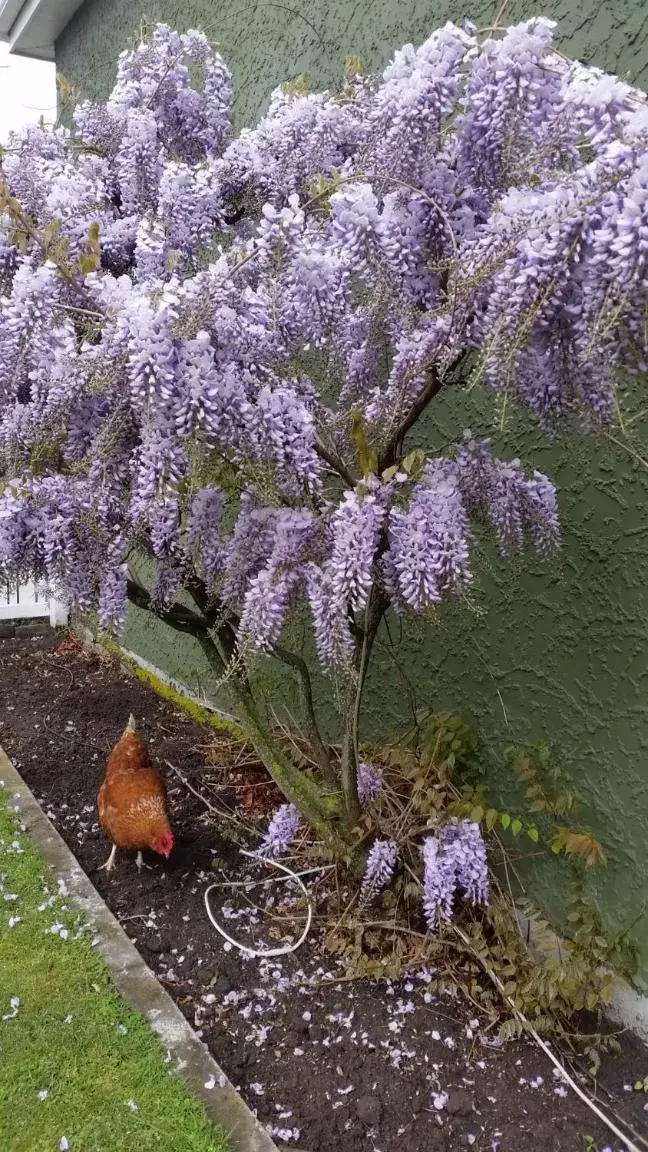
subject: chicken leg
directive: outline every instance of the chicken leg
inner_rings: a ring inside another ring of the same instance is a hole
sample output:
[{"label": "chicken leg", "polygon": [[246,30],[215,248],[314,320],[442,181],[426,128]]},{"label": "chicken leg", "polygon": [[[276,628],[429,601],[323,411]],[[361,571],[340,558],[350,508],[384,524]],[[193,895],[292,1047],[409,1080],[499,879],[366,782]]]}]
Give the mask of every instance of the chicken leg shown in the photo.
[{"label": "chicken leg", "polygon": [[141,850],[137,852],[136,861],[136,865],[139,872],[143,867],[149,870],[153,870],[151,866],[145,863],[143,859],[142,851]]},{"label": "chicken leg", "polygon": [[100,866],[99,870],[105,870],[109,873],[114,869],[117,851],[117,846],[113,843],[111,850],[108,860],[104,864]]}]

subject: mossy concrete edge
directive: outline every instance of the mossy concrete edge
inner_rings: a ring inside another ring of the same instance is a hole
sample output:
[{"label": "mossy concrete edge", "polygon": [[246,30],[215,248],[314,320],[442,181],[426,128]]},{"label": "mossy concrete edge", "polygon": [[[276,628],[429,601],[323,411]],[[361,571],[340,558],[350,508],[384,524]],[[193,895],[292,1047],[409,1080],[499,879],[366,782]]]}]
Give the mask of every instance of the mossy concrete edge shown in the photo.
[{"label": "mossy concrete edge", "polygon": [[[110,971],[116,987],[127,1002],[146,1020],[172,1057],[171,1069],[184,1079],[193,1094],[201,1100],[210,1119],[227,1133],[231,1152],[277,1152],[277,1148],[190,1026],[167,992],[163,989],[82,869],[1,747],[0,748],[0,783],[16,803],[17,810],[33,842],[47,864],[65,884],[71,898],[98,935],[97,949]],[[206,1089],[205,1084],[214,1080],[214,1089]]]}]

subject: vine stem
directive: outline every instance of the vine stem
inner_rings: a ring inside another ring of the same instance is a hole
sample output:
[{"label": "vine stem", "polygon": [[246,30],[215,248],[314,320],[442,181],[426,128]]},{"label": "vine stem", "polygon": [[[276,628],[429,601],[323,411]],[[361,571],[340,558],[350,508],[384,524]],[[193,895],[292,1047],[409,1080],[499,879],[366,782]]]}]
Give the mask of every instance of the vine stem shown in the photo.
[{"label": "vine stem", "polygon": [[628,1152],[641,1152],[640,1148],[614,1124],[612,1120],[606,1115],[578,1084],[540,1036],[525,1016],[517,1007],[512,999],[506,992],[503,984],[498,975],[473,947],[467,935],[457,925],[451,924],[452,930],[480,964],[512,1011],[515,1017],[560,1073],[561,1077],[584,1103],[597,1117],[624,1145]]},{"label": "vine stem", "polygon": [[386,609],[386,601],[374,584],[369,594],[365,611],[365,625],[362,632],[362,640],[356,641],[354,664],[357,675],[355,696],[347,718],[343,742],[341,766],[341,780],[346,820],[352,828],[357,821],[360,810],[357,781],[358,730],[362,696],[369,660],[378,628]]},{"label": "vine stem", "polygon": [[[228,689],[232,696],[242,727],[271,776],[288,801],[296,806],[308,822],[342,859],[351,859],[355,851],[348,822],[341,819],[337,799],[323,793],[317,783],[298,768],[279,746],[260,715],[252,692],[246,682],[234,674],[228,678]],[[181,605],[175,605],[171,610],[158,614],[161,619],[175,629],[193,636],[202,649],[210,667],[220,680],[226,675],[230,661],[230,642],[229,625],[224,638],[207,620]],[[128,599],[139,607],[155,615],[148,591],[131,578],[127,585]]]}]

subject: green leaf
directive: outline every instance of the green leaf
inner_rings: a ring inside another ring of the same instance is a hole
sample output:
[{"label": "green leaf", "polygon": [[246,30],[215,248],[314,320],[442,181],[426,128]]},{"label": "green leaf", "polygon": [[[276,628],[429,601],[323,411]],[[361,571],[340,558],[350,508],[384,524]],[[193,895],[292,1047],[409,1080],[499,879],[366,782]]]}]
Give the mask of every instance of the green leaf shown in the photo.
[{"label": "green leaf", "polygon": [[500,816],[500,821],[504,829],[508,829],[511,823],[511,817],[508,813],[504,812]]},{"label": "green leaf", "polygon": [[511,831],[513,836],[517,836],[521,830],[523,826],[522,821],[517,818],[514,818],[511,824]]},{"label": "green leaf", "polygon": [[366,69],[360,57],[356,56],[349,56],[345,62],[345,71],[350,76],[362,75],[366,74]]},{"label": "green leaf", "polygon": [[78,258],[77,265],[81,274],[84,275],[97,271],[100,266],[100,257],[95,253],[81,253]]},{"label": "green leaf", "polygon": [[478,805],[473,807],[470,813],[470,819],[476,823],[480,823],[484,815],[484,810],[482,806]]},{"label": "green leaf", "polygon": [[29,243],[29,238],[28,234],[24,229],[16,228],[9,233],[11,242],[16,245],[23,254],[27,250]]},{"label": "green leaf", "polygon": [[58,237],[61,229],[61,224],[59,220],[48,221],[43,230],[42,237],[42,241],[45,248],[48,249]]},{"label": "green leaf", "polygon": [[165,260],[165,270],[170,274],[172,274],[182,259],[182,254],[178,249],[173,249],[168,254]]},{"label": "green leaf", "polygon": [[309,96],[310,92],[310,78],[308,72],[302,72],[296,76],[293,80],[287,82],[282,85],[283,92],[287,95]]},{"label": "green leaf", "polygon": [[425,461],[425,453],[420,449],[414,449],[405,457],[401,463],[401,469],[407,473],[410,474],[422,467]]},{"label": "green leaf", "polygon": [[90,251],[98,255],[100,252],[100,227],[99,223],[95,221],[90,225],[88,233],[88,246]]},{"label": "green leaf", "polygon": [[358,452],[358,459],[363,476],[367,476],[375,472],[377,467],[377,453],[375,449],[371,447],[367,438],[366,433],[361,415],[356,412],[352,418],[352,429],[351,433],[354,444]]},{"label": "green leaf", "polygon": [[534,826],[532,826],[527,829],[527,835],[534,843],[538,843],[539,837],[538,829]]},{"label": "green leaf", "polygon": [[386,483],[393,479],[398,471],[398,465],[394,465],[382,472],[382,478]]},{"label": "green leaf", "polygon": [[498,817],[498,813],[496,809],[492,808],[487,810],[485,817],[485,822],[488,829],[491,830],[493,829],[497,821]]}]

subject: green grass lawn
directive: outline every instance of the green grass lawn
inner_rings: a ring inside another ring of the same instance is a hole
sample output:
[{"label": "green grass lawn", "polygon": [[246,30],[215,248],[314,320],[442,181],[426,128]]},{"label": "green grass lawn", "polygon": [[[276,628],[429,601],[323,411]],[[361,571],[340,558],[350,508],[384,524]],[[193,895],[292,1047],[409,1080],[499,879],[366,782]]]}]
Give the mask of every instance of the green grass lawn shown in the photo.
[{"label": "green grass lawn", "polygon": [[122,1152],[226,1152],[224,1137],[211,1126],[203,1109],[165,1065],[163,1050],[149,1028],[120,998],[101,959],[93,952],[88,932],[83,931],[74,909],[67,910],[55,883],[29,839],[19,831],[5,794],[0,788],[0,1148],[5,1152]]}]

